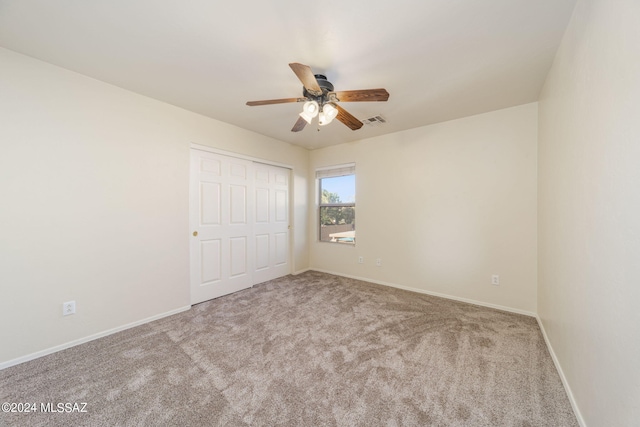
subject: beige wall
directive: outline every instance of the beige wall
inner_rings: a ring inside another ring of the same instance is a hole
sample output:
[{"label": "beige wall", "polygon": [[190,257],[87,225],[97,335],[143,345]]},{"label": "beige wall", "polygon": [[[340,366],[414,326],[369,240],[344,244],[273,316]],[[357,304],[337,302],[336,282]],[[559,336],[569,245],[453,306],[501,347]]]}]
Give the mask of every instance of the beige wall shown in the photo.
[{"label": "beige wall", "polygon": [[[357,246],[318,242],[316,225],[317,209],[310,209],[310,264],[312,268],[438,293],[531,313],[536,312],[536,187],[537,103],[521,106],[333,147],[311,151],[310,173],[319,167],[356,161],[356,220]],[[500,274],[500,286],[492,286],[490,280],[493,273]],[[310,192],[312,199],[317,192],[314,181],[310,179]],[[382,258],[382,267],[375,267],[375,258]],[[357,264],[358,255],[365,257],[365,264]]]},{"label": "beige wall", "polygon": [[539,275],[538,308],[545,330],[586,425],[593,426],[637,426],[640,420],[640,209],[640,3],[636,0],[580,0],[577,5],[541,95],[539,110]]},{"label": "beige wall", "polygon": [[[586,425],[635,425],[640,416],[640,311],[636,306],[640,298],[640,102],[640,3],[635,0],[580,0],[541,95],[541,102],[309,152],[97,81],[0,48],[0,323],[2,327],[1,364],[188,307],[188,184],[189,146],[191,142],[294,166],[294,270],[318,269],[525,312],[538,312],[572,396]],[[317,242],[314,168],[348,162],[357,162],[357,247]],[[61,316],[61,302],[76,299],[78,315]],[[490,286],[490,275],[501,274],[500,287]],[[357,256],[365,256],[365,264],[357,264]],[[382,267],[375,267],[375,258],[382,258]]]},{"label": "beige wall", "polygon": [[[189,305],[188,235],[188,195],[189,147],[191,142],[291,165],[294,169],[294,243],[295,271],[308,267],[307,223],[308,151],[144,97],[0,48],[0,322],[2,326],[1,363],[21,358],[116,328],[184,308]],[[76,300],[77,315],[62,317],[62,302]]]}]

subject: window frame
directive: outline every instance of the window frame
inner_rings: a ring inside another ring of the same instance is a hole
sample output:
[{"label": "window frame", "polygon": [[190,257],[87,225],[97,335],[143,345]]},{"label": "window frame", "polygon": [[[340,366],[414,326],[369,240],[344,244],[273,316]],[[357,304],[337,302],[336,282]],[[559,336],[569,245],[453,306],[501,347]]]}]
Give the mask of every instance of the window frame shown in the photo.
[{"label": "window frame", "polygon": [[340,241],[322,240],[322,225],[321,221],[323,208],[330,208],[334,207],[339,208],[345,207],[353,209],[353,230],[355,234],[355,220],[356,201],[352,202],[338,203],[322,203],[322,179],[334,178],[354,175],[354,182],[356,178],[355,163],[346,164],[327,167],[316,169],[316,180],[317,196],[316,200],[317,206],[317,220],[318,232],[317,237],[319,242],[328,243],[338,243],[344,245],[355,245],[357,241],[354,234],[353,241]]}]

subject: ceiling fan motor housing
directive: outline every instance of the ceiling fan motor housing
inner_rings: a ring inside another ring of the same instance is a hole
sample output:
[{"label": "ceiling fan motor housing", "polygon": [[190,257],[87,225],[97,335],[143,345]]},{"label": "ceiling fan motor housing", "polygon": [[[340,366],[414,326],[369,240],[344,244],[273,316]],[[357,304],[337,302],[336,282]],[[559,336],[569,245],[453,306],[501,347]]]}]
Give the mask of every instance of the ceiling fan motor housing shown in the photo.
[{"label": "ceiling fan motor housing", "polygon": [[325,97],[328,92],[333,92],[334,88],[333,84],[328,81],[325,75],[319,74],[314,74],[317,81],[318,85],[322,91],[322,95],[318,96],[315,96],[308,92],[306,88],[303,87],[303,96],[309,99],[315,100],[321,103],[320,100]]}]

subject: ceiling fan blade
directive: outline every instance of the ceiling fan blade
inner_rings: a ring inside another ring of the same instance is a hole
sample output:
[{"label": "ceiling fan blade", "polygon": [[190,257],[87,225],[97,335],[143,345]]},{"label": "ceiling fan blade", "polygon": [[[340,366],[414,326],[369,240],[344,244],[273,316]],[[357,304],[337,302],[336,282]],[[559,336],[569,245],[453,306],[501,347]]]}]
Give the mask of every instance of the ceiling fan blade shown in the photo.
[{"label": "ceiling fan blade", "polygon": [[298,132],[303,130],[307,123],[306,120],[301,117],[298,117],[298,119],[291,130],[293,132]]},{"label": "ceiling fan blade", "polygon": [[303,64],[297,63],[290,63],[289,65],[301,82],[307,91],[314,96],[318,96],[322,95],[322,91],[316,79],[314,74],[309,66]]},{"label": "ceiling fan blade", "polygon": [[257,106],[275,104],[288,103],[297,102],[301,102],[308,101],[304,98],[285,98],[281,99],[264,100],[256,101],[250,101],[246,103],[246,105],[251,106]]},{"label": "ceiling fan blade", "polygon": [[346,102],[358,102],[381,101],[387,101],[389,97],[389,93],[383,88],[379,88],[375,89],[359,90],[343,91],[339,91],[330,93],[329,96],[334,95],[337,99],[337,101]]},{"label": "ceiling fan blade", "polygon": [[336,118],[352,130],[356,130],[360,129],[364,124],[354,116],[338,105],[335,105],[335,107],[338,111]]}]

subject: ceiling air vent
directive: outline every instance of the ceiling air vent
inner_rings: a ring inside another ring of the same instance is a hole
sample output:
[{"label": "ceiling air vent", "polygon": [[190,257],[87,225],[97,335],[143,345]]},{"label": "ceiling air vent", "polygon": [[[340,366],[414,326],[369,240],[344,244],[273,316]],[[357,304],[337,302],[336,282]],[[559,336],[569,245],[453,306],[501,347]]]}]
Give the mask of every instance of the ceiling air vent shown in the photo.
[{"label": "ceiling air vent", "polygon": [[362,120],[362,121],[365,125],[374,126],[380,126],[386,123],[386,119],[380,115],[377,115],[370,118]]}]

